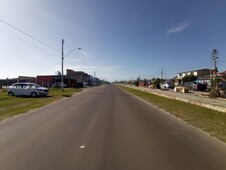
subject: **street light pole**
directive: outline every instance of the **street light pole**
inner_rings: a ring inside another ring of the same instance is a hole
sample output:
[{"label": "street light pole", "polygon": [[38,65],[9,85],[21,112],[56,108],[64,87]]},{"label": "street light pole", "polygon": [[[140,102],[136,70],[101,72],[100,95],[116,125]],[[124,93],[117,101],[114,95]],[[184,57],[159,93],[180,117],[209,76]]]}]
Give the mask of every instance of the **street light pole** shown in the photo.
[{"label": "street light pole", "polygon": [[61,74],[61,92],[63,92],[63,84],[64,86],[63,78],[64,74],[63,76],[63,66],[64,54],[64,50],[63,52],[64,48],[64,39],[62,39],[62,58],[61,69],[62,67]]},{"label": "street light pole", "polygon": [[77,48],[72,50],[68,53],[65,55],[64,54],[64,39],[62,39],[62,57],[61,70],[62,68],[61,73],[61,92],[63,92],[63,87],[64,89],[63,85],[64,87],[63,75],[64,77],[63,70],[63,64],[64,58],[65,58],[71,53],[76,50],[81,50],[81,48]]}]

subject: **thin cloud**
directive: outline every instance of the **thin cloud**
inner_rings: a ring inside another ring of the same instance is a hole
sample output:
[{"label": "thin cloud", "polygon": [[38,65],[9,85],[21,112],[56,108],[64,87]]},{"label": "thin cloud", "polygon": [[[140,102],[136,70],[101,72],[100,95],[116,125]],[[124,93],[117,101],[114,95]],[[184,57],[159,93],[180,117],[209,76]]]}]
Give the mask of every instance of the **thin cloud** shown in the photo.
[{"label": "thin cloud", "polygon": [[187,22],[184,22],[180,23],[167,30],[167,34],[166,32],[167,36],[169,34],[175,33],[179,33],[186,29],[190,24],[191,26],[191,23]]},{"label": "thin cloud", "polygon": [[95,57],[91,55],[85,51],[84,52],[82,49],[80,58],[84,59],[89,60],[94,58]]}]

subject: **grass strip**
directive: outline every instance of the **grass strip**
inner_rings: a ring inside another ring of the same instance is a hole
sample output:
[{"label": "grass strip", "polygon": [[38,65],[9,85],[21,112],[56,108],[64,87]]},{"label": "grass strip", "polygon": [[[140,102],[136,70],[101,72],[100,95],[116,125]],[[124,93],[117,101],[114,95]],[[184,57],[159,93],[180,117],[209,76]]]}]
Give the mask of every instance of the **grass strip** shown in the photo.
[{"label": "grass strip", "polygon": [[69,97],[76,93],[81,91],[81,89],[71,88],[65,88],[63,92],[61,92],[61,89],[57,88],[50,88],[49,91],[49,95],[45,97],[39,97],[35,98],[27,97],[23,97],[7,96],[7,92],[2,89],[0,89],[0,121],[2,120],[10,117],[16,115],[32,110],[51,103],[60,99],[64,97]]},{"label": "grass strip", "polygon": [[187,122],[195,127],[199,128],[222,141],[226,142],[226,113],[221,112],[213,110],[203,107],[180,101],[159,96],[146,92],[119,85],[119,87],[139,97],[160,108]]}]

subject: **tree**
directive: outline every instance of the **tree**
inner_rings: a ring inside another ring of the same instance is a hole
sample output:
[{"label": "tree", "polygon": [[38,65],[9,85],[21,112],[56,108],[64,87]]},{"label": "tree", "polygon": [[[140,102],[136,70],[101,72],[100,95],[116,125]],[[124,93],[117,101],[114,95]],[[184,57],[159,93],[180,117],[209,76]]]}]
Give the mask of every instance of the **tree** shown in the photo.
[{"label": "tree", "polygon": [[135,82],[134,81],[135,85],[135,86],[139,86],[140,80],[139,76]]},{"label": "tree", "polygon": [[213,78],[215,78],[211,81],[213,82],[215,86],[211,89],[210,94],[211,97],[223,97],[224,95],[223,96],[223,91],[218,88],[219,84],[219,80],[217,78],[217,71],[218,73],[217,63],[219,58],[218,55],[218,51],[215,49],[213,49],[211,56],[212,56],[212,60],[214,67],[214,71]]},{"label": "tree", "polygon": [[62,72],[58,71],[55,73],[56,75],[61,77],[61,73]]},{"label": "tree", "polygon": [[215,49],[213,49],[212,54],[212,60],[214,67],[214,74],[215,86],[216,90],[218,88],[217,77],[218,68],[217,67],[217,62],[219,58],[218,55],[218,51]]},{"label": "tree", "polygon": [[185,75],[187,76],[183,77],[183,82],[189,82],[197,80],[197,76],[191,75]]},{"label": "tree", "polygon": [[160,84],[161,80],[158,78],[154,80],[153,83],[153,84],[155,87],[156,88],[160,89]]},{"label": "tree", "polygon": [[62,72],[58,71],[55,73],[57,76],[57,81],[61,79],[61,73]]},{"label": "tree", "polygon": [[213,49],[212,54],[212,61],[214,65],[214,69],[216,73],[217,71],[218,73],[217,64],[219,58],[218,55],[218,51],[215,49]]}]

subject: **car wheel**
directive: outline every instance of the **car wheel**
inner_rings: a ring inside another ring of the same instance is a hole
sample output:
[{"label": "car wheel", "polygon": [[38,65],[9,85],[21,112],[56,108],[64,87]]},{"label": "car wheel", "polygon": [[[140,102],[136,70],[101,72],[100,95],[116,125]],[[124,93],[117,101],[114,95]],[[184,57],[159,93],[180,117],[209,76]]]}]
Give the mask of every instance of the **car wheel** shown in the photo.
[{"label": "car wheel", "polygon": [[31,97],[35,98],[36,96],[37,98],[37,93],[36,92],[32,92],[31,95]]},{"label": "car wheel", "polygon": [[8,92],[8,96],[14,96],[14,93],[12,92]]}]

